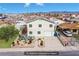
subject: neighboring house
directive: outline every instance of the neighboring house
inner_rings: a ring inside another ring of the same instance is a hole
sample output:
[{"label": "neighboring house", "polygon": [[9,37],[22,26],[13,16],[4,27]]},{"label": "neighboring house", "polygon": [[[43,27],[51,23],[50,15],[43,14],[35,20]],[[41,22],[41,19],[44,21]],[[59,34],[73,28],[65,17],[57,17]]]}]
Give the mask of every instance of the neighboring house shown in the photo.
[{"label": "neighboring house", "polygon": [[16,21],[15,27],[19,30],[21,30],[22,29],[25,24],[26,26],[26,22],[22,21]]},{"label": "neighboring house", "polygon": [[69,20],[71,21],[69,22],[75,23],[79,23],[79,18],[74,18]]},{"label": "neighboring house", "polygon": [[6,15],[2,14],[0,14],[0,19],[4,19],[7,18]]},{"label": "neighboring house", "polygon": [[[56,21],[58,20],[52,19],[52,21],[47,19],[48,18],[39,17],[28,21],[27,24],[27,36],[39,36],[37,37],[43,36],[41,37],[50,36],[54,36],[56,24],[65,23],[61,20],[59,21],[58,19],[59,22]],[[54,20],[54,21],[53,22],[53,20]]]},{"label": "neighboring house", "polygon": [[[7,26],[8,24],[9,26],[8,22],[4,21],[5,20],[0,20],[0,28],[3,27]],[[12,25],[11,23],[10,25]]]},{"label": "neighboring house", "polygon": [[79,24],[77,23],[62,23],[64,24],[60,24],[59,27],[61,30],[65,30],[66,32],[66,30],[72,32],[72,34],[79,34]]}]

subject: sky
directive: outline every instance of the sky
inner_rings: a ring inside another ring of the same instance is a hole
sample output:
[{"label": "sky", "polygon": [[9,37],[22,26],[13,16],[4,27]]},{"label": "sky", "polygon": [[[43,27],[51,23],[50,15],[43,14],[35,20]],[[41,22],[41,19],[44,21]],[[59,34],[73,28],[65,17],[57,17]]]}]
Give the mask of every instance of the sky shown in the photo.
[{"label": "sky", "polygon": [[76,12],[77,11],[78,13],[79,9],[79,3],[0,3],[0,13],[26,13],[39,12],[49,12],[53,11],[51,12],[56,11],[63,11]]}]

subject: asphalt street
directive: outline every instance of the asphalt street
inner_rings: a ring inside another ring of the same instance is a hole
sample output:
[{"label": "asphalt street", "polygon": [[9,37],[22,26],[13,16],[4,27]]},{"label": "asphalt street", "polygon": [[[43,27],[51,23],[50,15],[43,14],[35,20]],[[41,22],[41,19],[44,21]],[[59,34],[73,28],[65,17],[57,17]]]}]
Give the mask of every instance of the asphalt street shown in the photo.
[{"label": "asphalt street", "polygon": [[39,55],[44,56],[79,56],[79,51],[45,51],[47,52],[43,51],[28,51],[30,52],[24,51],[17,51],[13,52],[0,52],[0,56],[41,56]]}]

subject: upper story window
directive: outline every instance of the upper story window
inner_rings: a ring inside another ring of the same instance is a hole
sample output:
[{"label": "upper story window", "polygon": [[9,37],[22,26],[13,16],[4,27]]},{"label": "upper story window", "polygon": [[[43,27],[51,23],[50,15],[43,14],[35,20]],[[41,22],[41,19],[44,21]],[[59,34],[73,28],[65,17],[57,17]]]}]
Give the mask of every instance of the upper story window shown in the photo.
[{"label": "upper story window", "polygon": [[42,27],[42,24],[39,24],[39,27]]},{"label": "upper story window", "polygon": [[29,27],[32,27],[32,24],[29,24]]},{"label": "upper story window", "polygon": [[49,23],[49,27],[52,27],[54,25],[50,24]]}]

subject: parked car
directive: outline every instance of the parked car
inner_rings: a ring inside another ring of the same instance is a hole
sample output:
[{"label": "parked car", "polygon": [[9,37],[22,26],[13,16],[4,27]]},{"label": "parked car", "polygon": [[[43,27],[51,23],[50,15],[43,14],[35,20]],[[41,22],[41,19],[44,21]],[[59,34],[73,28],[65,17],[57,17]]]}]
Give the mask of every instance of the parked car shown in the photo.
[{"label": "parked car", "polygon": [[63,31],[63,32],[66,36],[71,37],[72,36],[72,32],[65,30],[67,31]]}]

